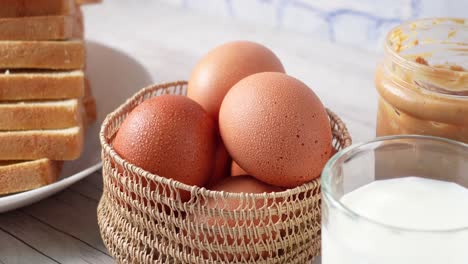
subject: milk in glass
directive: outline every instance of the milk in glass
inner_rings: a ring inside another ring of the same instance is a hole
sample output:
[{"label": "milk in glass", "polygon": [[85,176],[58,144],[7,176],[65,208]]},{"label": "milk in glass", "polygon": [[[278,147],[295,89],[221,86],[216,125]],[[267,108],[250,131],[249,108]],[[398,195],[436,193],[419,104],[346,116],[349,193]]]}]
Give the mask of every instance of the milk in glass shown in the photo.
[{"label": "milk in glass", "polygon": [[454,183],[415,177],[401,178],[375,181],[344,195],[340,200],[349,210],[338,208],[326,198],[325,224],[322,228],[322,264],[329,264],[468,264],[468,189]]}]

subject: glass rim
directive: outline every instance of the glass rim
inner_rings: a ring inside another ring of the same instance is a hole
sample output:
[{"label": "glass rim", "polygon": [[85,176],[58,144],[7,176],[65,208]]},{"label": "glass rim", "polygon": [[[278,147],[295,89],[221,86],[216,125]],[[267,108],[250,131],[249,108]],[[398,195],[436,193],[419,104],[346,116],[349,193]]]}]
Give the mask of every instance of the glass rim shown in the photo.
[{"label": "glass rim", "polygon": [[330,181],[332,170],[336,165],[339,159],[352,156],[357,153],[355,151],[376,143],[398,139],[412,139],[433,140],[468,149],[468,144],[450,139],[432,136],[422,135],[395,135],[389,136],[378,137],[365,142],[354,144],[340,151],[331,158],[326,164],[321,175],[321,188],[323,197],[322,199],[326,197],[338,210],[350,216],[367,222],[371,224],[379,226],[386,229],[403,232],[422,233],[453,233],[465,231],[468,231],[468,224],[465,226],[455,228],[435,229],[428,229],[408,228],[384,223],[362,215],[356,212],[347,206],[343,204],[340,200],[335,198],[331,190]]}]

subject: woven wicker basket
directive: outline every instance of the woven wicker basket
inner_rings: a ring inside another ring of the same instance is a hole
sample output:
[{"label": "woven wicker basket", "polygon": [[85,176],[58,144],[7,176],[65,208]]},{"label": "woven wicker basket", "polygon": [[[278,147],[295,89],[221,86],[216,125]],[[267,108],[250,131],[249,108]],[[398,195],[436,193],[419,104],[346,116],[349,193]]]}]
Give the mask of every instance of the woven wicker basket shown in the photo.
[{"label": "woven wicker basket", "polygon": [[[130,111],[146,99],[164,94],[186,94],[186,82],[175,82],[147,87],[139,92],[106,118],[101,128],[100,137],[102,148],[104,191],[98,209],[98,221],[103,240],[111,255],[120,263],[294,263],[303,264],[317,256],[320,252],[321,200],[319,179],[283,192],[264,194],[236,194],[212,191],[194,186],[190,186],[149,173],[127,162],[118,156],[109,143]],[[343,122],[332,112],[328,111],[333,132],[333,146],[338,150],[351,144],[351,139]],[[190,192],[192,198],[187,202],[182,202],[179,193],[180,189]],[[233,203],[239,208],[232,210]],[[210,206],[214,201],[219,206]],[[225,204],[232,205],[226,208]]]}]

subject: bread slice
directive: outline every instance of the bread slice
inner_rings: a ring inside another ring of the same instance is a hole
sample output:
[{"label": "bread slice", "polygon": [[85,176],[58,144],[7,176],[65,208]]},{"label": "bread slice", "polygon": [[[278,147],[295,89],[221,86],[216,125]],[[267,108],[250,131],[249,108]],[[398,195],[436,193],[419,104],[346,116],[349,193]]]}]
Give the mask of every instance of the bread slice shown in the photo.
[{"label": "bread slice", "polygon": [[0,161],[0,195],[4,195],[35,189],[55,182],[59,177],[63,162],[59,161],[54,161],[47,159],[37,159],[39,160],[25,161]]},{"label": "bread slice", "polygon": [[69,41],[0,41],[0,68],[5,69],[43,69],[68,70],[83,69],[85,65],[85,51],[84,42],[81,40],[71,40]]},{"label": "bread slice", "polygon": [[84,112],[83,116],[86,118],[85,123],[90,124],[96,121],[97,117],[97,107],[95,98],[93,96],[90,83],[88,79],[85,79],[85,90],[83,100],[82,98]]},{"label": "bread slice", "polygon": [[83,39],[84,37],[84,17],[81,8],[78,6],[74,15],[73,18],[74,23],[73,24],[73,28],[72,37],[76,39]]},{"label": "bread slice", "polygon": [[78,5],[91,4],[101,3],[103,1],[101,0],[76,0],[76,2]]},{"label": "bread slice", "polygon": [[0,40],[38,40],[64,40],[74,38],[83,39],[84,27],[83,15],[80,7],[78,6],[73,14],[67,15],[32,16],[26,17],[14,17],[0,18]]},{"label": "bread slice", "polygon": [[72,38],[73,26],[75,19],[71,16],[38,16],[36,17],[4,18],[0,18],[0,40],[63,40]]},{"label": "bread slice", "polygon": [[6,131],[0,132],[0,160],[32,160],[46,158],[53,160],[73,160],[79,157],[83,148],[84,134],[83,136],[84,130],[82,126],[64,129],[54,130],[39,130],[17,131]]},{"label": "bread slice", "polygon": [[86,118],[85,121],[88,124],[94,123],[96,121],[97,117],[97,107],[95,99],[93,96],[91,96],[83,98],[83,106],[84,112],[83,116]]},{"label": "bread slice", "polygon": [[80,70],[76,71],[55,72],[49,71],[32,71],[28,72],[20,71],[7,71],[0,74],[0,101],[25,100],[48,99],[59,99],[80,98],[84,96],[85,79],[83,71]]},{"label": "bread slice", "polygon": [[[35,189],[55,182],[59,177],[63,162],[61,161],[55,161],[48,159],[36,159],[38,160],[16,161],[0,161],[0,196]],[[89,114],[94,112],[94,117],[96,114],[95,101],[91,94],[91,90],[87,88],[87,93],[83,100],[85,112]],[[85,126],[89,125],[90,122],[94,122],[90,116],[85,116]],[[85,102],[88,101],[94,101],[94,107],[90,107],[91,104]]]},{"label": "bread slice", "polygon": [[0,17],[17,17],[36,16],[59,15],[68,15],[74,13],[75,9],[75,4],[74,0],[0,0]]},{"label": "bread slice", "polygon": [[77,99],[66,99],[68,100],[50,101],[37,101],[15,102],[6,102],[0,103],[0,131],[28,130],[43,129],[59,129],[77,126],[82,122],[82,103]]}]

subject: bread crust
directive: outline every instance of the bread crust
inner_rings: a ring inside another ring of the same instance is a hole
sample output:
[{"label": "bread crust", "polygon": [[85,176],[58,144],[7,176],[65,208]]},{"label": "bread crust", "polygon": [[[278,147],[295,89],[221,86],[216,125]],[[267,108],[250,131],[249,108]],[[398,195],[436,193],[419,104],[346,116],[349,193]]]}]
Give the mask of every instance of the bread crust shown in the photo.
[{"label": "bread crust", "polygon": [[91,4],[95,4],[100,3],[103,1],[101,0],[76,0],[76,4],[80,5]]},{"label": "bread crust", "polygon": [[83,149],[84,142],[83,127],[76,127],[60,130],[40,130],[18,131],[8,131],[0,132],[0,160],[32,160],[46,158],[53,160],[73,160],[79,157]]},{"label": "bread crust", "polygon": [[41,69],[64,70],[68,70],[83,69],[85,65],[85,51],[84,42],[81,40],[72,40],[68,41],[0,41],[0,69]]},{"label": "bread crust", "polygon": [[79,115],[82,115],[82,107],[81,102],[77,99],[69,99],[71,100],[51,101],[25,102],[18,102],[0,103],[0,131],[28,130],[47,129],[61,129],[71,127],[79,126],[82,119]]},{"label": "bread crust", "polygon": [[2,0],[0,3],[0,17],[22,17],[35,16],[58,15],[67,15],[75,13],[75,4],[74,0]]},{"label": "bread crust", "polygon": [[83,71],[74,71],[70,72],[31,72],[27,73],[23,72],[13,72],[6,74],[0,74],[0,101],[6,101],[28,100],[47,99],[61,99],[80,98],[84,96],[85,79]]},{"label": "bread crust", "polygon": [[63,163],[59,161],[54,161],[47,159],[41,159],[37,160],[27,161],[0,162],[0,195],[10,194],[34,189],[53,183],[58,179]]},{"label": "bread crust", "polygon": [[36,17],[6,18],[0,18],[0,40],[63,40],[72,38],[73,34],[73,27],[76,20],[71,16],[40,16]]}]

